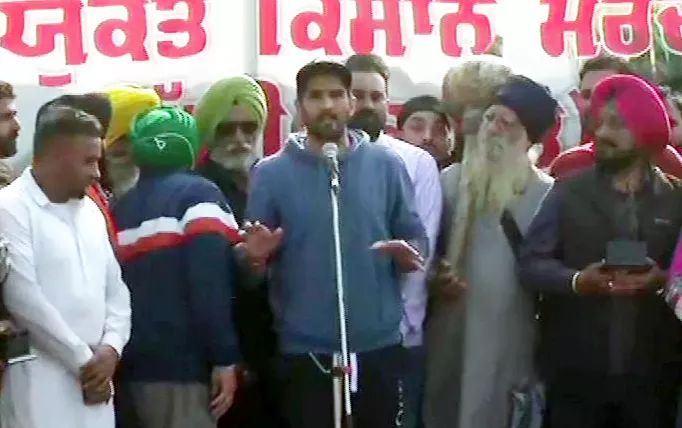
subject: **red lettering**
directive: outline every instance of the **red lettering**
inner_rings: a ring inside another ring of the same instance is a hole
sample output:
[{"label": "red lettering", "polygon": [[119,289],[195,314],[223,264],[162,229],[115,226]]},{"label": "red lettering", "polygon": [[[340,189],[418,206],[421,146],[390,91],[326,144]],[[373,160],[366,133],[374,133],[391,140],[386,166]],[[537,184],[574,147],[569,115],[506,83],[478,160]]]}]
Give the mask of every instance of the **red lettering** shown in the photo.
[{"label": "red lettering", "polygon": [[[110,19],[102,23],[96,28],[94,36],[95,40],[95,44],[99,52],[110,57],[118,57],[129,54],[133,61],[145,61],[149,59],[144,43],[147,36],[147,27],[146,14],[144,4],[145,0],[89,0],[89,5],[97,7],[114,6],[122,6],[126,8],[128,15],[128,19]],[[114,34],[117,30],[125,33],[125,42],[119,45],[114,42]]]},{"label": "red lettering", "polygon": [[489,18],[474,11],[474,6],[481,4],[495,4],[497,0],[437,0],[443,3],[458,3],[459,7],[457,12],[448,14],[443,17],[440,24],[442,49],[444,53],[450,56],[458,57],[462,55],[463,47],[458,39],[457,32],[457,28],[462,24],[468,24],[474,27],[476,34],[475,43],[473,49],[473,54],[482,54],[488,51],[494,43],[491,24]]},{"label": "red lettering", "polygon": [[399,4],[399,0],[382,0],[384,11],[384,19],[373,19],[373,4],[376,2],[372,0],[356,0],[357,10],[357,18],[351,19],[351,44],[355,52],[362,54],[368,54],[374,51],[374,33],[378,30],[382,30],[386,33],[387,47],[386,51],[388,56],[400,56],[404,55],[406,48],[402,40]]},{"label": "red lettering", "polygon": [[[25,1],[0,2],[0,12],[7,16],[7,27],[5,35],[0,39],[0,46],[17,55],[27,57],[35,57],[50,54],[56,49],[56,36],[61,33],[65,39],[66,64],[71,65],[82,64],[86,61],[87,55],[84,51],[82,32],[81,10],[83,6],[80,0],[34,0]],[[26,12],[39,10],[63,10],[63,22],[57,23],[36,25],[36,44],[31,46],[23,40],[26,24]]]},{"label": "red lettering", "polygon": [[284,105],[280,88],[274,83],[264,80],[258,80],[259,83],[262,87],[266,95],[268,103],[267,122],[264,130],[263,139],[264,144],[263,151],[264,156],[268,156],[279,151],[283,143],[283,137],[287,132],[285,128],[287,124],[283,121],[288,115]]},{"label": "red lettering", "polygon": [[564,52],[566,48],[565,34],[569,32],[574,33],[577,40],[577,52],[579,57],[595,56],[599,50],[595,39],[594,26],[595,7],[599,0],[580,0],[579,7],[576,19],[569,21],[566,17],[568,0],[541,0],[541,3],[549,6],[548,20],[541,25],[541,35],[543,48],[550,55],[556,57],[561,56]]},{"label": "red lettering", "polygon": [[433,31],[433,24],[432,24],[429,10],[429,6],[433,0],[410,0],[412,4],[414,20],[415,34],[422,35],[430,35]]},{"label": "red lettering", "polygon": [[154,89],[159,96],[163,101],[172,102],[176,102],[180,100],[184,95],[185,91],[183,82],[179,81],[174,81],[169,84],[159,84],[154,86]]},{"label": "red lettering", "polygon": [[662,40],[663,44],[668,51],[678,55],[682,55],[682,35],[679,30],[682,26],[682,18],[680,5],[671,5],[667,7],[662,6],[662,9],[658,12],[654,21],[657,25],[658,29],[663,35]]},{"label": "red lettering", "polygon": [[168,58],[179,58],[191,56],[200,53],[205,49],[207,42],[207,35],[203,25],[206,14],[206,9],[205,0],[156,0],[157,9],[163,11],[170,11],[174,10],[178,3],[186,3],[188,10],[188,15],[187,19],[170,19],[160,23],[157,28],[161,31],[168,34],[185,33],[189,35],[189,40],[185,46],[177,46],[171,41],[161,41],[157,43],[159,54]]},{"label": "red lettering", "polygon": [[280,52],[281,48],[278,38],[278,32],[279,28],[278,21],[278,13],[277,0],[260,0],[259,4],[260,26],[260,55],[276,55]]},{"label": "red lettering", "polygon": [[[641,0],[625,2],[622,0],[601,0],[605,4],[620,4],[627,3],[631,8],[631,13],[627,15],[614,15],[606,14],[603,18],[603,43],[606,50],[616,55],[629,56],[638,56],[643,54],[650,49],[652,42],[652,36],[649,24],[649,18],[652,0]],[[630,35],[624,32],[629,30]]]},{"label": "red lettering", "polygon": [[68,74],[50,76],[46,75],[39,75],[39,85],[45,87],[60,87],[65,86],[71,84],[73,80],[73,76],[71,73],[66,73]]},{"label": "red lettering", "polygon": [[[342,55],[337,39],[340,27],[340,5],[339,0],[322,0],[323,4],[323,12],[303,12],[297,15],[293,20],[291,26],[293,43],[299,48],[305,50],[315,50],[324,48],[327,55]],[[309,36],[309,26],[314,23],[319,27],[320,31],[319,36],[313,39]]]}]

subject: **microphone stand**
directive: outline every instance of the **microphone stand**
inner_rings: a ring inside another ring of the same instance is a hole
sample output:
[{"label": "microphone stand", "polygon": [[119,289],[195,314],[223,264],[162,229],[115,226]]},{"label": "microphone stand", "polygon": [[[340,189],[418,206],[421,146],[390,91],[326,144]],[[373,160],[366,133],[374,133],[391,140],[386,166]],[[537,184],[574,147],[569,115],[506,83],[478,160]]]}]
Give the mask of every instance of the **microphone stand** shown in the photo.
[{"label": "microphone stand", "polygon": [[[352,428],[352,419],[350,365],[350,356],[348,350],[348,343],[344,294],[343,263],[341,248],[338,195],[340,188],[337,159],[329,159],[331,176],[330,181],[330,190],[335,254],[337,299],[340,330],[341,354],[339,359],[338,353],[334,355],[332,372],[334,393],[334,419],[336,428]],[[343,403],[343,416],[340,414]]]}]

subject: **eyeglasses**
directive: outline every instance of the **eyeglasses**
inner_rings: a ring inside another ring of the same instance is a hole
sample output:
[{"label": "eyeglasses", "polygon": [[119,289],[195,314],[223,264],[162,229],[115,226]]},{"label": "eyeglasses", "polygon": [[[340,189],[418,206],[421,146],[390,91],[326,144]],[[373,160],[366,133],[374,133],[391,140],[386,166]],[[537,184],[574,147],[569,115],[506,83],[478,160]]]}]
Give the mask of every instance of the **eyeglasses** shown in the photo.
[{"label": "eyeglasses", "polygon": [[253,121],[244,121],[242,122],[224,122],[219,124],[216,130],[216,135],[231,136],[235,134],[239,128],[244,134],[252,134],[256,132],[259,127],[257,122]]}]

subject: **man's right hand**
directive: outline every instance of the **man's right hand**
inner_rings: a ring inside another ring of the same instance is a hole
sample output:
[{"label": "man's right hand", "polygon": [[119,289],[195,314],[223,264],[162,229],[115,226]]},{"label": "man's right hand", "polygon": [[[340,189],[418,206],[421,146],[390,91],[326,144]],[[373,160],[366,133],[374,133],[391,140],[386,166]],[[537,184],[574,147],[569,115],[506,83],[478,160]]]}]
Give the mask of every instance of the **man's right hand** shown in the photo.
[{"label": "man's right hand", "polygon": [[590,265],[581,271],[579,273],[576,281],[575,292],[580,295],[606,295],[610,294],[613,287],[613,280],[611,275],[603,270],[604,265],[603,262],[598,262]]},{"label": "man's right hand", "polygon": [[237,245],[237,248],[242,249],[245,253],[252,267],[257,268],[263,267],[266,263],[269,257],[279,249],[283,235],[283,231],[280,227],[272,231],[266,226],[258,222],[252,223],[247,221],[244,225],[240,233],[245,241]]},{"label": "man's right hand", "polygon": [[109,402],[113,395],[112,385],[111,381],[107,380],[100,385],[94,386],[87,389],[83,388],[83,397],[85,405],[95,405],[107,403]]},{"label": "man's right hand", "polygon": [[466,288],[466,282],[456,275],[450,263],[444,260],[439,260],[434,262],[428,276],[428,282],[431,292],[438,298],[442,298],[445,300],[456,300],[463,294]]}]

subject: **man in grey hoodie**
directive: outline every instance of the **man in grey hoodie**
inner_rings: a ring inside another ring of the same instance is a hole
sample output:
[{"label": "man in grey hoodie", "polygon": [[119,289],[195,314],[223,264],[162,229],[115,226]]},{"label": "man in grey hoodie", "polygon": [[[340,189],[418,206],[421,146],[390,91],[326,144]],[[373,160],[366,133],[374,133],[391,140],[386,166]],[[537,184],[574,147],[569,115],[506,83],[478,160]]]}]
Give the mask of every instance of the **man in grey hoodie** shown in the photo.
[{"label": "man in grey hoodie", "polygon": [[354,109],[354,101],[350,93],[351,74],[343,65],[331,62],[312,62],[297,73],[297,107],[305,132],[292,135],[282,151],[260,162],[255,168],[247,205],[246,242],[244,246],[249,260],[256,270],[267,268],[271,279],[271,300],[280,341],[280,373],[283,380],[284,414],[293,428],[333,428],[332,355],[340,351],[329,171],[321,152],[322,145],[331,141],[340,147],[340,225],[349,351],[357,356],[352,378],[357,378],[357,391],[353,393],[354,426],[361,428],[395,427],[400,421],[401,397],[399,382],[401,355],[400,323],[402,310],[399,274],[422,268],[429,243],[413,202],[414,195],[408,174],[400,158],[386,147],[370,144],[366,133],[348,130],[346,124]]}]

